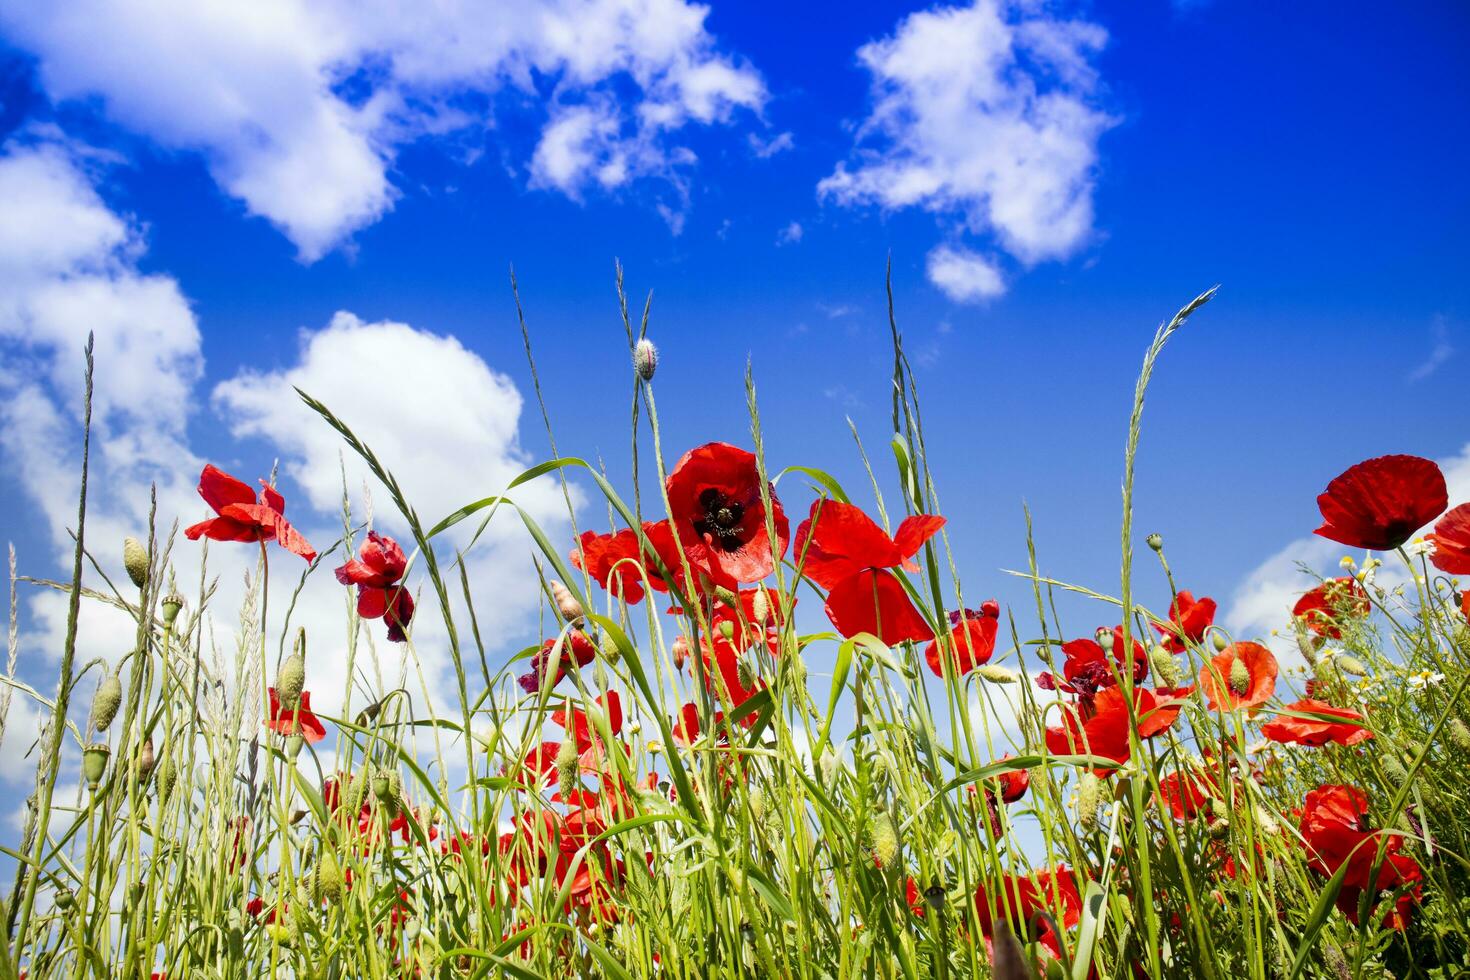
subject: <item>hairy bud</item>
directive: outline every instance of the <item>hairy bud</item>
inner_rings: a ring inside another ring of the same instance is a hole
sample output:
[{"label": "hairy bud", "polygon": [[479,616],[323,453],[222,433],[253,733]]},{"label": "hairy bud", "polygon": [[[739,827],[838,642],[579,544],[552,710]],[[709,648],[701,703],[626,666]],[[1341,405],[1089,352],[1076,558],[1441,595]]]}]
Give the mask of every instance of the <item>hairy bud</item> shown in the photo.
[{"label": "hairy bud", "polygon": [[156,760],[154,744],[152,739],[148,738],[144,742],[139,754],[137,765],[139,780],[146,780],[154,768]]},{"label": "hairy bud", "polygon": [[574,740],[569,739],[561,742],[556,758],[556,768],[558,776],[558,790],[563,800],[569,802],[574,798],[579,785],[579,771],[577,746]]},{"label": "hairy bud", "polygon": [[1344,654],[1335,658],[1337,667],[1341,672],[1357,677],[1362,677],[1366,675],[1367,671],[1363,663],[1356,658],[1349,655]]},{"label": "hairy bud", "polygon": [[1445,729],[1445,736],[1450,745],[1462,752],[1470,753],[1470,729],[1460,718],[1451,718]]},{"label": "hairy bud", "polygon": [[177,781],[178,773],[177,763],[171,754],[165,756],[160,764],[156,783],[158,796],[160,800],[166,801],[171,794]]},{"label": "hairy bud", "polygon": [[887,812],[879,812],[874,815],[871,828],[871,854],[881,867],[890,867],[898,855],[899,845],[897,831],[892,819]]},{"label": "hairy bud", "polygon": [[282,664],[277,674],[276,691],[281,706],[287,711],[295,711],[300,703],[300,697],[304,687],[304,656],[299,652],[293,652]]},{"label": "hairy bud", "polygon": [[987,681],[998,684],[1012,684],[1018,681],[1017,675],[1010,669],[998,664],[986,664],[979,667],[976,672]]},{"label": "hairy bud", "polygon": [[1150,649],[1149,656],[1150,666],[1157,680],[1167,687],[1176,687],[1180,679],[1180,673],[1178,665],[1174,658],[1166,648],[1161,645],[1155,645]]},{"label": "hairy bud", "polygon": [[91,720],[93,726],[98,733],[105,731],[115,719],[122,702],[122,682],[116,673],[110,673],[101,683],[95,696],[91,710]]},{"label": "hairy bud", "polygon": [[129,577],[136,586],[141,589],[145,586],[148,580],[149,560],[147,551],[136,538],[130,536],[124,538],[123,551],[123,563]]},{"label": "hairy bud", "polygon": [[322,852],[317,865],[314,884],[318,900],[323,900],[332,905],[339,904],[343,890],[343,877],[339,862],[333,850],[326,848]]},{"label": "hairy bud", "polygon": [[769,622],[772,610],[770,595],[764,587],[759,587],[752,599],[751,608],[753,622],[758,626],[764,626]]},{"label": "hairy bud", "polygon": [[641,338],[635,346],[633,356],[633,364],[638,375],[643,381],[648,382],[652,380],[657,368],[659,356],[658,351],[654,344],[646,338]]},{"label": "hairy bud", "polygon": [[1078,783],[1076,804],[1079,823],[1086,829],[1091,830],[1096,828],[1101,792],[1101,780],[1090,771],[1082,775]]},{"label": "hairy bud", "polygon": [[1232,659],[1229,674],[1229,687],[1236,695],[1243,696],[1250,690],[1250,671],[1242,659],[1237,657]]}]

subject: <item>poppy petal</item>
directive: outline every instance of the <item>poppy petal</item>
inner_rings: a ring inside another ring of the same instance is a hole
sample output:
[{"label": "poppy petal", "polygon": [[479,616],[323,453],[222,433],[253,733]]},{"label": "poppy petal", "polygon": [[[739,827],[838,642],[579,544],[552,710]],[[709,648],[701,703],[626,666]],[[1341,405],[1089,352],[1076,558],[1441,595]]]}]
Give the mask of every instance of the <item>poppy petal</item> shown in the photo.
[{"label": "poppy petal", "polygon": [[1459,505],[1443,516],[1435,526],[1432,536],[1435,548],[1430,560],[1439,569],[1451,574],[1470,574],[1470,502]]},{"label": "poppy petal", "polygon": [[198,492],[208,505],[218,513],[227,505],[238,503],[255,503],[256,495],[249,485],[223,472],[211,464],[207,464],[201,473]]},{"label": "poppy petal", "polygon": [[912,603],[908,595],[894,575],[881,569],[864,569],[840,582],[830,591],[824,608],[833,625],[846,637],[865,632],[877,636],[884,644],[892,646],[905,641],[923,642],[934,638],[933,631]]}]

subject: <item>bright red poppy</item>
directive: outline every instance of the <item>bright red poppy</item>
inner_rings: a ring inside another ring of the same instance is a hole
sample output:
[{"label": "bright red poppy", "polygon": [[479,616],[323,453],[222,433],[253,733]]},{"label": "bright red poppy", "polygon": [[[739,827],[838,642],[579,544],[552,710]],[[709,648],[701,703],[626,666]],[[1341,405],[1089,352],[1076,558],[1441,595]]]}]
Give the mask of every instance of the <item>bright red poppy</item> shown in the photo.
[{"label": "bright red poppy", "polygon": [[[645,594],[643,573],[644,563],[637,533],[630,528],[611,534],[599,534],[588,530],[581,535],[580,546],[570,552],[570,559],[575,567],[583,570],[603,588],[620,596],[629,604],[637,604]],[[652,575],[650,585],[656,589],[666,589],[666,585],[658,575]]]},{"label": "bright red poppy", "polygon": [[1439,466],[1431,460],[1409,455],[1390,455],[1370,459],[1356,464],[1331,481],[1316,501],[1325,521],[1315,534],[1350,546],[1376,550],[1392,550],[1409,540],[1417,530],[1445,511],[1448,505],[1447,486]]},{"label": "bright red poppy", "polygon": [[718,699],[718,703],[729,703],[731,721],[749,725],[754,724],[756,716],[752,710],[741,711],[742,707],[764,688],[764,683],[750,668],[742,666],[741,656],[730,643],[717,643],[705,646],[703,657],[705,669],[704,676],[707,690]]},{"label": "bright red poppy", "polygon": [[188,540],[197,540],[202,536],[218,541],[255,542],[273,540],[287,550],[311,562],[317,554],[303,536],[293,528],[283,515],[285,499],[272,487],[264,482],[258,496],[248,485],[208,464],[201,473],[197,492],[219,516],[187,527],[184,534]]},{"label": "bright red poppy", "polygon": [[1323,716],[1329,716],[1331,720],[1280,716],[1262,725],[1261,732],[1267,738],[1277,742],[1316,746],[1332,743],[1347,746],[1358,744],[1374,737],[1370,730],[1358,723],[1364,720],[1364,716],[1358,712],[1334,706],[1318,700],[1308,698],[1286,705],[1285,710]]},{"label": "bright red poppy", "polygon": [[1199,684],[1211,709],[1230,710],[1255,707],[1265,702],[1273,694],[1278,674],[1278,663],[1269,649],[1259,643],[1243,641],[1230,644],[1225,650],[1209,660],[1201,670]]},{"label": "bright red poppy", "polygon": [[1161,779],[1159,795],[1176,819],[1185,820],[1210,811],[1210,801],[1217,796],[1213,781],[1203,772],[1190,770],[1186,772],[1177,771]]},{"label": "bright red poppy", "polygon": [[[597,729],[592,723],[587,712],[569,703],[565,706],[554,711],[551,717],[553,722],[566,730],[574,738],[580,754],[592,748],[595,740],[600,740]],[[621,734],[623,722],[623,714],[620,696],[617,691],[608,691],[594,700],[606,716],[611,735],[615,737]]]},{"label": "bright red poppy", "polygon": [[[1019,769],[1002,773],[987,780],[987,784],[999,789],[1002,801],[1008,804],[1016,802],[1023,798],[1029,789],[1030,775],[1029,769]],[[1004,756],[1000,761],[1006,761],[1013,756]]]},{"label": "bright red poppy", "polygon": [[414,601],[410,592],[401,582],[407,568],[407,560],[402,548],[393,538],[370,531],[365,543],[361,546],[358,557],[337,568],[334,573],[341,584],[358,586],[357,610],[360,617],[367,619],[383,618],[388,626],[388,639],[392,642],[406,642],[405,630],[414,613]]},{"label": "bright red poppy", "polygon": [[[982,933],[988,939],[993,936],[996,922],[1009,922],[1018,935],[1038,942],[1057,956],[1061,955],[1060,937],[1053,928],[1053,922],[1059,923],[1064,930],[1076,926],[1081,918],[1082,901],[1071,872],[1064,864],[1051,871],[1036,872],[1034,878],[1007,874],[977,890],[975,897],[976,917]],[[1046,912],[1049,916],[1038,916],[1037,912]]]},{"label": "bright red poppy", "polygon": [[1312,869],[1325,876],[1332,876],[1346,864],[1347,868],[1342,884],[1344,888],[1361,890],[1369,887],[1378,848],[1382,844],[1384,856],[1372,885],[1379,892],[1418,882],[1423,874],[1413,858],[1399,854],[1403,838],[1390,834],[1380,842],[1381,831],[1372,829],[1368,816],[1367,796],[1358,788],[1341,785],[1323,785],[1307,794],[1301,813],[1300,831],[1308,847],[1308,863]]},{"label": "bright red poppy", "polygon": [[596,647],[582,630],[572,630],[562,639],[559,657],[556,650],[558,642],[556,638],[547,639],[531,661],[531,670],[517,678],[517,682],[527,694],[538,694],[544,686],[553,686],[563,678],[572,659],[580,667],[588,665],[596,657]]},{"label": "bright red poppy", "polygon": [[666,485],[670,509],[682,545],[693,562],[714,572],[716,578],[728,578],[740,582],[755,582],[772,573],[775,562],[784,554],[789,538],[789,523],[771,485],[765,485],[775,537],[775,548],[767,528],[767,513],[756,458],[752,453],[724,443],[712,442],[687,452],[669,473]]},{"label": "bright red poppy", "polygon": [[1206,597],[1196,600],[1190,590],[1180,590],[1170,605],[1170,620],[1169,624],[1155,623],[1154,627],[1161,635],[1161,644],[1172,653],[1183,653],[1187,642],[1201,643],[1206,631],[1212,625],[1217,608],[1216,600]]},{"label": "bright red poppy", "polygon": [[315,743],[322,741],[326,736],[326,730],[321,722],[310,709],[310,692],[301,691],[299,706],[294,710],[286,709],[280,702],[275,688],[271,687],[268,692],[269,698],[269,715],[267,719],[267,725],[271,730],[283,735],[303,735],[308,742]]},{"label": "bright red poppy", "polygon": [[[1058,682],[1050,672],[1042,672],[1037,679],[1039,686],[1047,690],[1057,689],[1077,695],[1087,704],[1099,690],[1115,686],[1115,671],[1119,673],[1126,667],[1126,649],[1122,637],[1122,628],[1120,624],[1111,629],[1101,628],[1097,631],[1098,638],[1108,643],[1108,650],[1098,640],[1083,638],[1070,641],[1061,645],[1065,659],[1063,667],[1064,681]],[[1145,649],[1138,639],[1134,638],[1132,643],[1133,659],[1133,680],[1136,685],[1148,677],[1149,662]]]},{"label": "bright red poppy", "polygon": [[1368,615],[1372,608],[1367,592],[1355,578],[1349,576],[1327,580],[1303,595],[1293,607],[1293,616],[1298,618],[1315,634],[1332,639],[1341,638],[1340,624],[1345,617],[1360,618]]},{"label": "bright red poppy", "polygon": [[1470,574],[1470,503],[1465,503],[1457,506],[1444,515],[1435,526],[1432,535],[1435,547],[1430,559],[1436,567],[1450,574]]},{"label": "bright red poppy", "polygon": [[[1064,705],[1062,725],[1046,728],[1045,739],[1048,750],[1055,754],[1078,754],[1099,756],[1114,760],[1120,765],[1127,762],[1130,756],[1130,717],[1127,700],[1121,688],[1111,687],[1098,693],[1088,715],[1084,706]],[[1150,738],[1168,729],[1176,722],[1184,703],[1179,697],[1158,698],[1153,691],[1140,687],[1133,690],[1133,710],[1140,738]],[[1116,766],[1096,765],[1092,771],[1099,775],[1109,774]]]},{"label": "bright red poppy", "polygon": [[983,602],[979,611],[966,609],[949,613],[951,628],[946,642],[936,638],[927,645],[924,655],[930,669],[937,676],[943,676],[943,655],[947,654],[952,675],[961,676],[989,661],[993,653],[998,631],[999,605],[994,599]]}]

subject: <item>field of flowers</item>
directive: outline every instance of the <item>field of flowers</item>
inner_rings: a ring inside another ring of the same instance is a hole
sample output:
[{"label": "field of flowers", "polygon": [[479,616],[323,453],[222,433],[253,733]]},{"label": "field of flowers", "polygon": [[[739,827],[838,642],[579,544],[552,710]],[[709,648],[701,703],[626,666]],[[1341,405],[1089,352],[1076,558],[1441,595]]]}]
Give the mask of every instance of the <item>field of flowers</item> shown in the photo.
[{"label": "field of flowers", "polygon": [[[1452,576],[1470,574],[1470,503],[1452,501],[1433,461],[1389,454],[1324,475],[1319,534],[1355,551],[1280,616],[1304,667],[1216,624],[1212,585],[1172,571],[1163,540],[1133,528],[1133,476],[1148,382],[1163,348],[1212,293],[1203,294],[1158,329],[1143,361],[1124,458],[1120,581],[1097,589],[1051,580],[1029,559],[1034,605],[1012,609],[961,590],[919,422],[919,397],[895,326],[891,446],[865,457],[873,487],[845,488],[816,466],[766,459],[755,384],[749,377],[750,443],[664,447],[658,420],[656,349],[626,310],[634,450],[659,478],[624,495],[582,459],[558,457],[430,525],[420,517],[371,441],[303,391],[302,398],[376,476],[410,531],[398,541],[344,510],[342,539],[318,548],[288,523],[281,493],[206,466],[198,482],[206,519],[167,534],[168,514],[126,542],[124,568],[95,568],[115,589],[82,590],[88,567],[84,460],[67,646],[54,693],[16,681],[14,584],[9,693],[41,705],[36,784],[23,837],[4,846],[17,871],[5,903],[4,977],[964,977],[1449,978],[1470,975],[1470,597]],[[407,688],[381,689],[331,717],[312,711],[313,651],[373,632],[413,669],[415,627],[442,618],[458,699],[431,717]],[[498,665],[488,655],[475,612],[496,601],[469,579],[463,557],[490,520],[524,523],[536,545],[547,627],[539,642]],[[538,477],[597,487],[604,527],[553,541],[505,494]],[[119,605],[137,622],[131,653],[109,664],[76,663],[76,620],[80,602]],[[309,637],[266,592],[273,575],[348,596],[342,637]],[[189,592],[174,580],[171,553],[207,547],[211,571]],[[246,576],[252,585],[240,612],[212,607],[210,575]],[[1061,623],[1054,601],[1063,591],[1091,598],[1092,621]],[[55,792],[59,772],[80,758],[80,796]],[[224,636],[239,653],[221,676],[210,650]],[[798,632],[795,607],[823,613],[820,632]],[[818,650],[833,667],[829,682],[804,666]],[[1135,580],[1169,603],[1145,609]]]}]

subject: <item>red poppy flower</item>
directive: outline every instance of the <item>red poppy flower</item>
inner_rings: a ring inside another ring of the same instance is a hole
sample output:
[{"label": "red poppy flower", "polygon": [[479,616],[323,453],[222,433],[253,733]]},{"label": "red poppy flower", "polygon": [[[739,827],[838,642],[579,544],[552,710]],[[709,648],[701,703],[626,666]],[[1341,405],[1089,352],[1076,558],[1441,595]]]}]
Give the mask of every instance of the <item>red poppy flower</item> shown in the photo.
[{"label": "red poppy flower", "polygon": [[1252,708],[1265,702],[1274,691],[1278,673],[1278,663],[1270,650],[1258,643],[1246,641],[1231,644],[1205,664],[1200,674],[1199,685],[1206,696],[1210,709],[1233,710],[1243,708]]},{"label": "red poppy flower", "polygon": [[1210,801],[1218,795],[1213,782],[1205,772],[1188,771],[1172,773],[1160,780],[1159,796],[1166,803],[1174,817],[1181,820],[1192,818],[1199,814],[1210,810]]},{"label": "red poppy flower", "polygon": [[[991,778],[986,782],[999,789],[1002,801],[1008,804],[1016,802],[1024,797],[1029,788],[1030,774],[1029,769],[1020,769],[1005,772]],[[1004,762],[1014,757],[1006,756],[997,761]]]},{"label": "red poppy flower", "polygon": [[218,541],[254,542],[274,540],[285,549],[304,558],[309,562],[315,560],[316,552],[301,534],[283,517],[285,499],[272,487],[263,481],[259,496],[245,483],[219,470],[211,464],[202,471],[198,488],[199,494],[219,516],[190,526],[185,531],[186,539],[197,540],[202,536]]},{"label": "red poppy flower", "polygon": [[998,631],[999,604],[993,599],[982,603],[979,611],[967,609],[950,613],[949,618],[951,626],[947,646],[942,648],[940,639],[932,640],[925,649],[925,659],[935,676],[943,676],[942,652],[948,652],[952,674],[960,676],[989,661],[993,653]]},{"label": "red poppy flower", "polygon": [[[574,566],[584,571],[603,588],[620,596],[629,604],[635,604],[643,598],[645,591],[642,571],[644,564],[637,533],[631,529],[625,529],[614,534],[598,534],[592,531],[583,532],[580,539],[580,547],[571,551],[570,558]],[[662,579],[655,574],[650,579],[650,584],[657,589],[667,589]]]},{"label": "red poppy flower", "polygon": [[[1130,720],[1127,700],[1121,688],[1113,687],[1101,691],[1093,702],[1090,716],[1082,706],[1064,706],[1062,726],[1047,727],[1045,739],[1048,750],[1055,754],[1079,754],[1099,756],[1114,760],[1121,765],[1130,758],[1129,728]],[[1150,738],[1170,728],[1176,721],[1184,703],[1179,697],[1160,698],[1152,691],[1140,687],[1133,690],[1133,714],[1137,719],[1139,738]],[[1098,765],[1092,771],[1099,775],[1109,774],[1116,766]]]},{"label": "red poppy flower", "polygon": [[[722,600],[715,604],[710,620],[709,642],[717,646],[724,646],[734,653],[742,653],[754,647],[763,646],[773,656],[780,655],[780,632],[785,620],[785,614],[781,608],[782,594],[762,587],[741,589],[733,606]],[[792,608],[797,603],[794,598],[789,601]]]},{"label": "red poppy flower", "polygon": [[885,645],[892,646],[905,641],[920,642],[932,639],[934,634],[928,623],[913,605],[903,586],[893,574],[881,569],[867,569],[843,580],[829,592],[824,608],[829,619],[841,634],[848,637],[865,632],[878,637]]},{"label": "red poppy flower", "polygon": [[1261,732],[1267,738],[1280,743],[1291,743],[1312,746],[1321,746],[1330,742],[1346,746],[1354,745],[1374,737],[1370,730],[1357,723],[1365,719],[1360,713],[1308,698],[1285,706],[1285,710],[1328,716],[1335,720],[1327,720],[1280,716],[1262,725]]},{"label": "red poppy flower", "polygon": [[[982,886],[975,894],[976,917],[982,933],[987,939],[993,936],[996,922],[1009,922],[1018,934],[1038,942],[1057,956],[1061,955],[1060,938],[1053,928],[1053,922],[1059,923],[1063,929],[1070,929],[1080,922],[1082,901],[1071,872],[1064,864],[1051,871],[1039,871],[1034,878],[1004,874],[988,887]],[[1037,912],[1046,912],[1050,916],[1038,916]]]},{"label": "red poppy flower", "polygon": [[745,675],[747,668],[742,667],[741,657],[730,644],[713,644],[713,651],[707,644],[703,657],[705,668],[705,681],[707,689],[723,703],[727,701],[731,709],[731,721],[749,725],[754,724],[756,715],[750,709],[742,713],[741,708],[765,687],[763,683],[752,671]]},{"label": "red poppy flower", "polygon": [[358,559],[351,560],[335,570],[336,579],[343,585],[356,585],[358,589],[358,615],[365,619],[383,618],[388,625],[389,642],[406,642],[405,630],[413,615],[414,601],[408,589],[400,584],[407,568],[407,560],[401,546],[391,537],[369,532],[366,542],[360,547]]},{"label": "red poppy flower", "polygon": [[1431,536],[1435,547],[1430,559],[1436,567],[1450,574],[1470,574],[1470,502],[1459,505],[1444,515],[1435,526]]},{"label": "red poppy flower", "polygon": [[280,702],[275,688],[271,687],[268,692],[270,713],[267,719],[267,725],[272,731],[289,736],[295,734],[303,735],[308,742],[315,743],[322,741],[326,736],[326,730],[321,722],[310,709],[310,693],[306,691],[301,692],[299,707],[294,710],[286,709]]},{"label": "red poppy flower", "polygon": [[[1370,829],[1367,796],[1358,788],[1341,785],[1322,785],[1307,794],[1301,813],[1300,831],[1308,847],[1308,865],[1323,876],[1332,876],[1346,863],[1348,868],[1343,881],[1344,888],[1367,889],[1379,843],[1376,839],[1382,831]],[[1396,853],[1402,848],[1402,837],[1390,835],[1382,842],[1384,857],[1373,885],[1381,892],[1420,880],[1422,873],[1414,859]]]},{"label": "red poppy flower", "polygon": [[1215,600],[1206,597],[1196,601],[1190,590],[1180,590],[1170,605],[1170,624],[1155,623],[1154,627],[1161,635],[1161,642],[1171,653],[1182,653],[1186,648],[1186,641],[1198,643],[1203,640],[1206,630],[1212,625],[1217,607]]},{"label": "red poppy flower", "polygon": [[1367,460],[1353,466],[1330,482],[1326,491],[1316,498],[1325,522],[1315,534],[1350,546],[1376,550],[1392,550],[1409,540],[1417,530],[1445,511],[1448,504],[1446,483],[1439,467],[1431,460],[1409,455],[1390,455]]},{"label": "red poppy flower", "polygon": [[[599,739],[596,728],[592,724],[587,712],[580,708],[573,707],[570,701],[567,705],[552,712],[552,721],[566,730],[575,740],[579,752],[585,752],[593,746],[595,739]],[[623,716],[620,695],[615,691],[609,691],[594,700],[605,713],[610,733],[614,736],[621,735]]]},{"label": "red poppy flower", "polygon": [[1367,593],[1355,578],[1349,576],[1327,580],[1303,595],[1293,607],[1293,615],[1301,620],[1315,634],[1333,639],[1341,638],[1342,633],[1339,624],[1344,617],[1364,617],[1371,611],[1371,604]]},{"label": "red poppy flower", "polygon": [[766,525],[767,514],[755,455],[728,444],[713,442],[687,452],[670,472],[666,484],[670,508],[679,534],[679,541],[694,562],[721,576],[740,582],[755,582],[769,575],[786,548],[790,527],[772,486],[766,484],[775,534],[775,549]]},{"label": "red poppy flower", "polygon": [[559,656],[556,650],[558,638],[546,639],[541,648],[532,658],[530,671],[518,677],[517,682],[527,694],[538,694],[544,686],[553,686],[564,677],[569,663],[574,658],[579,667],[586,666],[596,657],[596,647],[582,630],[571,630],[562,641]]},{"label": "red poppy flower", "polygon": [[[1113,687],[1115,668],[1120,674],[1126,665],[1125,646],[1122,639],[1122,628],[1120,624],[1110,630],[1103,628],[1098,630],[1099,638],[1108,642],[1111,655],[1098,640],[1082,638],[1061,645],[1065,659],[1063,673],[1065,681],[1058,683],[1050,672],[1042,672],[1037,678],[1039,686],[1047,690],[1059,689],[1079,696],[1086,704],[1101,689]],[[1141,683],[1148,676],[1149,662],[1144,646],[1135,637],[1132,644],[1133,656],[1133,679],[1135,684]]]},{"label": "red poppy flower", "polygon": [[921,918],[925,917],[926,907],[926,901],[923,896],[914,877],[908,876],[905,883],[905,902],[913,915]]}]

